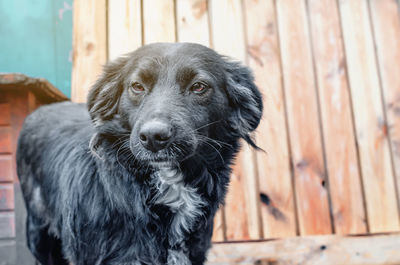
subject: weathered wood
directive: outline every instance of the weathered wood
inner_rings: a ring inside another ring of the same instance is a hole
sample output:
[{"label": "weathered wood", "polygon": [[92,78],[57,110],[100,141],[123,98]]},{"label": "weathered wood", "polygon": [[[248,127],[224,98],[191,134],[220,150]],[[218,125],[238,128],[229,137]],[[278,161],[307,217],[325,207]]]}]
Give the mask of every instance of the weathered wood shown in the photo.
[{"label": "weathered wood", "polygon": [[209,8],[212,33],[212,40],[213,48],[218,52],[232,57],[245,63],[246,58],[245,51],[245,37],[242,24],[243,22],[243,16],[241,2],[238,0],[228,0],[224,1],[212,0],[209,3]]},{"label": "weathered wood", "polygon": [[226,240],[246,240],[250,239],[250,234],[249,230],[250,226],[248,218],[248,211],[245,200],[246,196],[245,193],[244,184],[246,181],[248,173],[244,171],[243,166],[242,159],[244,159],[243,155],[244,149],[239,154],[236,162],[233,168],[230,181],[224,209],[226,229]]},{"label": "weathered wood", "polygon": [[88,91],[101,72],[102,66],[107,61],[107,45],[106,34],[107,30],[106,19],[106,0],[74,0],[73,7],[73,61],[72,76],[71,99],[76,102],[85,102]]},{"label": "weathered wood", "polygon": [[[34,94],[36,98],[45,103],[68,100],[68,98],[48,81],[42,78],[35,78],[27,76],[23,74],[16,73],[0,74],[0,92],[5,94],[10,92],[15,93],[23,93],[28,90]],[[5,100],[4,96],[1,100]]]},{"label": "weathered wood", "polygon": [[111,60],[126,53],[137,49],[142,45],[141,4],[141,0],[113,0],[108,2],[108,52],[108,59]]},{"label": "weathered wood", "polygon": [[293,265],[297,264],[308,265],[335,265],[339,264],[352,265],[365,265],[400,264],[400,234],[392,234],[357,236],[311,236],[256,242],[226,243],[214,244],[208,255],[208,265],[236,264],[245,265],[265,264],[282,265]]},{"label": "weathered wood", "polygon": [[207,0],[177,0],[176,5],[177,15],[176,13],[177,21],[177,38],[179,42],[190,42],[199,43],[209,47],[210,44],[209,28],[208,19],[209,18],[208,11],[208,7]]},{"label": "weathered wood", "polygon": [[[256,239],[261,237],[261,232],[260,215],[258,205],[258,193],[256,185],[257,181],[254,151],[244,142],[242,149],[236,160],[226,201],[225,211],[226,235],[228,240],[239,239]],[[243,62],[246,62],[244,31],[242,25],[243,21],[242,6],[239,0],[220,1],[216,0],[209,1],[212,26],[212,41],[214,49],[222,54],[228,55]]]},{"label": "weathered wood", "polygon": [[388,139],[388,130],[383,111],[381,94],[369,17],[367,2],[362,0],[343,0],[339,3],[348,69],[356,131],[364,189],[366,196],[366,205],[370,232],[396,231],[400,229],[399,219]]},{"label": "weathered wood", "polygon": [[0,210],[13,210],[15,205],[14,204],[14,191],[13,184],[7,183],[0,183]]},{"label": "weathered wood", "polygon": [[4,182],[13,181],[13,174],[12,155],[10,154],[0,154],[0,182]]},{"label": "weathered wood", "polygon": [[355,139],[349,90],[339,15],[336,0],[308,0],[308,6],[311,32],[314,54],[314,58],[318,88],[325,149],[333,216],[335,232],[339,234],[348,234],[363,233],[367,232],[366,219],[363,203],[363,198]]},{"label": "weathered wood", "polygon": [[272,238],[296,235],[296,225],[294,201],[292,186],[287,139],[287,130],[285,122],[285,109],[283,100],[279,44],[274,1],[270,0],[266,1],[246,0],[244,6],[246,21],[247,56],[249,65],[254,72],[256,83],[263,95],[264,103],[264,114],[256,134],[256,144],[266,152],[256,152],[259,181],[259,203],[262,197],[261,208],[261,213],[264,238]]},{"label": "weathered wood", "polygon": [[225,240],[225,226],[224,217],[223,215],[224,211],[223,206],[220,206],[220,207],[216,214],[214,218],[214,223],[212,239],[213,242],[220,242]]},{"label": "weathered wood", "polygon": [[387,120],[387,126],[389,135],[393,162],[395,171],[395,175],[397,186],[398,204],[400,204],[400,64],[400,22],[399,3],[392,0],[372,0],[370,3],[370,10],[372,18],[378,62],[378,66],[380,74]]},{"label": "weathered wood", "polygon": [[173,42],[176,40],[175,23],[175,14],[174,0],[147,0],[143,2],[143,24],[144,29],[143,36],[143,40],[144,44],[147,44],[155,42]]},{"label": "weathered wood", "polygon": [[285,94],[287,110],[292,161],[293,167],[299,226],[301,235],[316,234],[327,234],[332,232],[328,200],[328,193],[326,185],[326,175],[324,163],[317,103],[309,36],[305,5],[305,1],[293,1],[283,0],[277,2],[277,13],[280,36],[280,43]]}]

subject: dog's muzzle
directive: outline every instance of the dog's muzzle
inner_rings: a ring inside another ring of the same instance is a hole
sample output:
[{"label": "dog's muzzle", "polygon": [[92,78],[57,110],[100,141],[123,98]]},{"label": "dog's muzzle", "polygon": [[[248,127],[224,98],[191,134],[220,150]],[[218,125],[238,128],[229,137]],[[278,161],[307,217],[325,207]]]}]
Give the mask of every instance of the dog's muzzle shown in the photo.
[{"label": "dog's muzzle", "polygon": [[168,147],[172,142],[174,138],[174,130],[172,126],[168,123],[160,120],[152,120],[143,124],[139,132],[139,140],[142,145],[147,149],[153,152],[157,152]]}]

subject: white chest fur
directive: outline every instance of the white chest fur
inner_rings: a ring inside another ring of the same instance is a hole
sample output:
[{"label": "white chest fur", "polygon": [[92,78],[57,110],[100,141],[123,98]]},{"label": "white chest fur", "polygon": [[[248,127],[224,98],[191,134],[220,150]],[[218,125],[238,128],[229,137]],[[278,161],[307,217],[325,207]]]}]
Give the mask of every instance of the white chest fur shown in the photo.
[{"label": "white chest fur", "polygon": [[157,196],[154,199],[154,203],[168,206],[174,214],[174,215],[170,230],[170,236],[169,240],[171,245],[182,242],[184,231],[191,231],[195,222],[202,214],[201,207],[205,204],[195,188],[187,186],[183,181],[183,176],[179,169],[168,167],[163,167],[158,170],[154,179],[155,181],[155,185],[159,192]]}]

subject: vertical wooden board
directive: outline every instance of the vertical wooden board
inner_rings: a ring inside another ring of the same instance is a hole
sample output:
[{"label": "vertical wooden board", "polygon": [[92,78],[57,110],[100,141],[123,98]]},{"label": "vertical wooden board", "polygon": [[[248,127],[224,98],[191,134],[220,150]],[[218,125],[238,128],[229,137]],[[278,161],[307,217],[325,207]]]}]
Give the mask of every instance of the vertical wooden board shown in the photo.
[{"label": "vertical wooden board", "polygon": [[369,227],[371,232],[394,231],[400,229],[399,219],[390,154],[387,135],[387,127],[384,115],[372,37],[367,2],[360,0],[343,0],[339,3],[348,69],[356,131],[366,202]]},{"label": "vertical wooden board", "polygon": [[223,214],[223,206],[220,206],[214,218],[213,230],[212,241],[215,242],[219,242],[224,241],[225,237],[224,233],[225,229]]},{"label": "vertical wooden board", "polygon": [[108,2],[108,59],[111,60],[126,53],[134,50],[138,48],[142,45],[142,34],[141,11],[141,0],[113,0]]},{"label": "vertical wooden board", "polygon": [[228,193],[227,194],[225,206],[224,208],[225,212],[226,232],[226,236],[227,240],[246,240],[250,239],[249,229],[248,210],[246,206],[245,197],[246,199],[244,185],[247,179],[246,175],[249,173],[245,172],[243,168],[243,150],[238,156],[237,160],[233,168],[233,173],[231,174]]},{"label": "vertical wooden board", "polygon": [[77,102],[85,102],[88,91],[94,83],[101,72],[102,66],[106,61],[107,57],[106,38],[107,33],[106,16],[106,0],[74,0],[73,7],[73,58],[71,100]]},{"label": "vertical wooden board", "polygon": [[277,2],[277,12],[281,49],[281,53],[288,121],[292,160],[294,170],[295,186],[300,235],[313,234],[326,234],[331,233],[331,225],[328,198],[328,192],[324,184],[326,179],[321,140],[317,101],[310,48],[308,28],[304,1],[295,1],[283,0]]},{"label": "vertical wooden board", "polygon": [[209,1],[211,28],[212,35],[211,33],[213,47],[216,51],[234,58],[243,62],[246,60],[245,52],[245,45],[243,25],[243,18],[241,2],[238,0],[228,0],[224,1],[214,0]]},{"label": "vertical wooden board", "polygon": [[210,44],[209,34],[208,13],[208,5],[207,0],[176,0],[177,20],[177,36],[179,42],[190,42],[199,43],[209,47]]},{"label": "vertical wooden board", "polygon": [[294,201],[288,151],[287,134],[282,88],[280,64],[280,54],[274,1],[244,0],[244,9],[246,13],[247,52],[248,62],[254,73],[256,83],[263,95],[264,101],[264,112],[262,120],[257,130],[256,137],[257,145],[266,151],[256,153],[257,159],[261,205],[261,213],[264,238],[272,238],[296,235],[296,225]]},{"label": "vertical wooden board", "polygon": [[155,42],[175,42],[176,37],[175,26],[175,11],[174,0],[147,0],[143,2],[143,21],[144,33],[143,31],[144,44],[147,44]]},{"label": "vertical wooden board", "polygon": [[13,184],[11,183],[5,183],[1,184],[0,182],[0,210],[13,210],[14,208],[14,191]]},{"label": "vertical wooden board", "polygon": [[314,58],[319,94],[327,166],[335,232],[339,234],[352,234],[363,233],[367,232],[365,213],[363,203],[363,198],[355,139],[347,75],[338,8],[335,0],[309,0],[308,5],[311,33],[314,52]]},{"label": "vertical wooden board", "polygon": [[0,154],[0,181],[2,182],[9,181],[13,181],[13,169],[12,162],[13,159],[11,154]]},{"label": "vertical wooden board", "polygon": [[[256,174],[254,153],[246,143],[243,143],[241,152],[238,156],[233,172],[229,189],[226,200],[225,210],[226,236],[228,240],[257,239],[261,237],[261,228],[258,204],[258,193],[256,185]],[[231,56],[236,60],[245,61],[245,44],[243,26],[243,18],[241,1],[237,0],[222,1],[216,0],[209,1],[210,7],[213,47],[219,53]]]},{"label": "vertical wooden board", "polygon": [[390,143],[392,151],[392,156],[395,172],[395,177],[397,181],[398,202],[400,205],[400,48],[400,18],[398,2],[391,0],[374,0],[370,2],[370,10],[372,17],[375,41],[377,52],[378,63],[381,79],[384,98],[385,107],[387,118],[387,125],[390,138]]}]

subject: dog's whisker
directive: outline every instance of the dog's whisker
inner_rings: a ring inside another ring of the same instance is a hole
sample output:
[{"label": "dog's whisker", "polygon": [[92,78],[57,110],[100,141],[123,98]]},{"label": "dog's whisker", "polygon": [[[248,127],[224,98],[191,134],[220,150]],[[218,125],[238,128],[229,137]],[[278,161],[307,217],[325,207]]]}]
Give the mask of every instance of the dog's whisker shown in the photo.
[{"label": "dog's whisker", "polygon": [[220,122],[223,120],[216,120],[218,121],[214,121],[199,127],[193,130],[192,132],[195,132],[201,129]]}]

